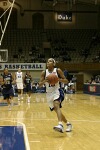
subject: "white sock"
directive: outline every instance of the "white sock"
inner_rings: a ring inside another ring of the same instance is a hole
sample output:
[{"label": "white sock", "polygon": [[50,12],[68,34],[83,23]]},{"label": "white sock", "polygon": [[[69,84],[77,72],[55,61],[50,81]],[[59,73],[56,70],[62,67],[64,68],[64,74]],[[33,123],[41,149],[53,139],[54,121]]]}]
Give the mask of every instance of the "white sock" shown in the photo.
[{"label": "white sock", "polygon": [[63,125],[61,121],[59,121],[59,124]]},{"label": "white sock", "polygon": [[18,95],[19,100],[20,99],[20,95]]},{"label": "white sock", "polygon": [[72,123],[68,122],[67,121],[67,125]]}]

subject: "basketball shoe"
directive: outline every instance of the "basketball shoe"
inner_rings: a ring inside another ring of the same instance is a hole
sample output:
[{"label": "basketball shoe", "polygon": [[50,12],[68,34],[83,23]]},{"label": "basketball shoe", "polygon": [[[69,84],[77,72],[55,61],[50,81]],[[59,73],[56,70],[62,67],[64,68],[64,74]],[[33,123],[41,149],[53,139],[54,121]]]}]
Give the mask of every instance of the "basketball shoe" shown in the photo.
[{"label": "basketball shoe", "polygon": [[62,133],[64,132],[64,128],[62,124],[58,124],[58,125],[53,127],[54,130]]},{"label": "basketball shoe", "polygon": [[68,122],[66,125],[67,125],[66,132],[71,132],[72,130],[72,124]]}]

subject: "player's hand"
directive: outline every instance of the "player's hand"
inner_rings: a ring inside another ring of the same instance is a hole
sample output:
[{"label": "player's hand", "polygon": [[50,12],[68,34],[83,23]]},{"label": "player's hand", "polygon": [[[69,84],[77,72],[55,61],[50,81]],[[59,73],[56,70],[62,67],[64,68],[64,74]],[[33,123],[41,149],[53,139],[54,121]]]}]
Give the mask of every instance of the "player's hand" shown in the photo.
[{"label": "player's hand", "polygon": [[47,76],[44,81],[46,82],[50,82],[49,81],[47,78]]},{"label": "player's hand", "polygon": [[57,81],[62,82],[62,79],[60,78],[57,79],[59,80]]}]

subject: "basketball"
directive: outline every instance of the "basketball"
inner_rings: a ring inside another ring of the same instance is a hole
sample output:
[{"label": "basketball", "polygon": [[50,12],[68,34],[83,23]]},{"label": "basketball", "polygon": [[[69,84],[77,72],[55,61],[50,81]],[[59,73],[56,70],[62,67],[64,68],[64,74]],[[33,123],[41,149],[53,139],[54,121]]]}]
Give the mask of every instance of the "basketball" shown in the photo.
[{"label": "basketball", "polygon": [[48,82],[52,85],[56,84],[58,82],[58,78],[57,75],[56,75],[52,73],[47,76]]}]

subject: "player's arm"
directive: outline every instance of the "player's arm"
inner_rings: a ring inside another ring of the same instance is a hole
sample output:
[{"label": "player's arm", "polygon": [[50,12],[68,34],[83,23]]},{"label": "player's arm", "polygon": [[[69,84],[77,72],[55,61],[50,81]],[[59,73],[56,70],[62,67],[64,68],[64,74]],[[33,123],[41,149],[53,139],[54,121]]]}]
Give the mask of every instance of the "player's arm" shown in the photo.
[{"label": "player's arm", "polygon": [[16,82],[13,74],[11,72],[12,78],[12,84],[15,84]]},{"label": "player's arm", "polygon": [[59,77],[59,82],[61,82],[67,84],[69,82],[64,75],[64,74],[60,68],[57,69],[57,70]]},{"label": "player's arm", "polygon": [[25,85],[26,76],[23,76],[23,82]]},{"label": "player's arm", "polygon": [[48,81],[46,77],[45,79],[45,72],[44,70],[41,74],[39,85],[40,87],[44,85],[46,81],[47,83]]},{"label": "player's arm", "polygon": [[14,77],[13,75],[15,82],[16,80],[16,71],[14,75]]},{"label": "player's arm", "polygon": [[24,83],[25,75],[22,73],[22,79],[24,85]]},{"label": "player's arm", "polygon": [[5,80],[2,76],[0,79],[0,84],[3,85],[7,84],[6,78]]},{"label": "player's arm", "polygon": [[30,76],[31,84],[33,81],[33,79],[31,75]]},{"label": "player's arm", "polygon": [[3,78],[3,74],[1,74],[0,79],[0,83],[1,87],[2,85],[6,84],[6,80]]},{"label": "player's arm", "polygon": [[24,75],[22,79],[23,79],[23,85],[25,89],[26,86],[26,75]]},{"label": "player's arm", "polygon": [[34,81],[31,75],[31,84],[34,85]]},{"label": "player's arm", "polygon": [[5,83],[2,76],[0,78],[0,85],[4,85]]}]

